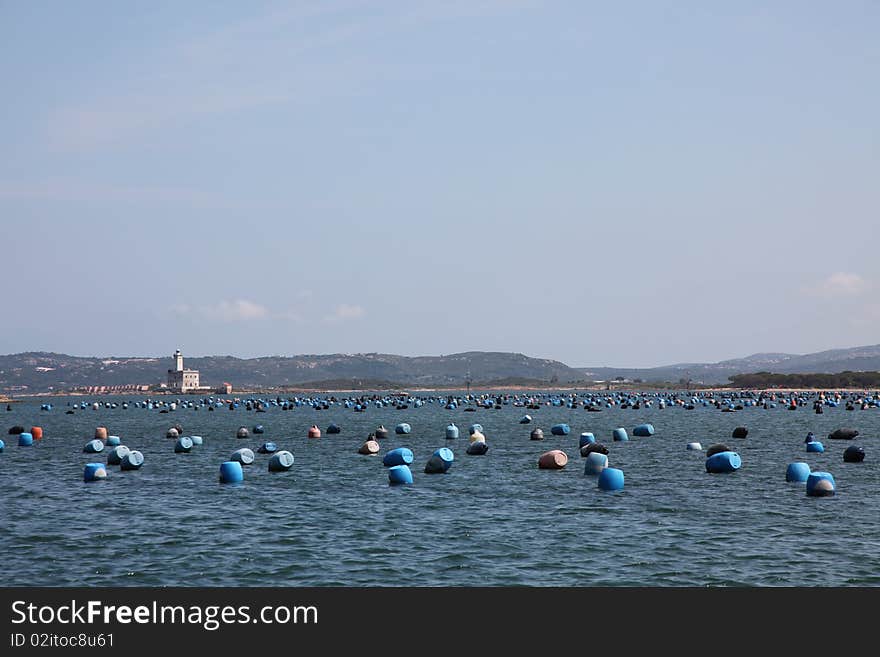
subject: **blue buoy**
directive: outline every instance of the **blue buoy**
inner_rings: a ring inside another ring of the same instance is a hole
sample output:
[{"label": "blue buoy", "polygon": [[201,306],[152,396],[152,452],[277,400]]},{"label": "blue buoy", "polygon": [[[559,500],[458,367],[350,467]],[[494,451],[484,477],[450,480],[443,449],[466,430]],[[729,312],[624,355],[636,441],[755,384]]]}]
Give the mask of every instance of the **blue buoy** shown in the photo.
[{"label": "blue buoy", "polygon": [[191,438],[187,436],[180,436],[175,443],[174,450],[175,453],[187,453],[191,452],[193,445]]},{"label": "blue buoy", "polygon": [[254,452],[248,448],[241,448],[234,451],[230,458],[231,461],[238,462],[243,465],[248,465],[252,464],[255,458]]},{"label": "blue buoy", "polygon": [[115,447],[121,445],[121,437],[114,435],[108,435],[106,441],[106,446],[111,447]]},{"label": "blue buoy", "polygon": [[413,478],[412,473],[407,464],[393,465],[388,471],[389,483],[393,485],[404,484],[413,484]]},{"label": "blue buoy", "polygon": [[589,432],[584,432],[580,434],[579,441],[579,448],[587,444],[592,444],[596,442],[596,440],[593,433]]},{"label": "blue buoy", "polygon": [[628,441],[628,437],[626,429],[622,427],[620,427],[613,430],[612,435],[614,441]]},{"label": "blue buoy", "polygon": [[264,429],[263,425],[259,424],[257,425],[256,425],[252,428],[252,432],[255,434],[260,434],[264,433]]},{"label": "blue buoy", "polygon": [[272,442],[265,442],[259,447],[257,451],[262,454],[273,453],[277,452],[277,447],[276,443]]},{"label": "blue buoy", "polygon": [[410,424],[406,423],[398,423],[395,428],[395,434],[408,434],[411,432],[411,428]]},{"label": "blue buoy", "polygon": [[0,439],[0,452],[1,452],[4,450],[5,446],[4,440]]},{"label": "blue buoy", "polygon": [[459,438],[460,432],[458,427],[454,423],[450,423],[446,428],[446,439],[455,439]]},{"label": "blue buoy", "polygon": [[289,470],[294,463],[294,457],[292,453],[286,450],[282,450],[274,453],[269,461],[268,467],[269,471],[277,472]]},{"label": "blue buoy", "polygon": [[742,463],[740,457],[736,452],[728,451],[724,451],[711,455],[706,461],[706,470],[710,473],[727,473],[732,472],[740,468]]},{"label": "blue buoy", "polygon": [[647,423],[645,424],[641,424],[637,426],[633,429],[633,435],[637,437],[646,437],[654,435],[655,430],[652,424]]},{"label": "blue buoy", "polygon": [[564,423],[560,423],[552,426],[551,431],[552,435],[567,435],[570,433],[570,429],[569,425]]},{"label": "blue buoy", "polygon": [[327,427],[326,432],[328,434],[340,434],[341,432],[341,428],[337,425],[335,423],[332,423]]},{"label": "blue buoy", "polygon": [[606,455],[596,452],[590,452],[587,456],[585,463],[584,474],[587,475],[598,475],[608,467],[608,458]]},{"label": "blue buoy", "polygon": [[436,473],[443,473],[447,472],[453,461],[454,457],[452,450],[445,448],[441,448],[434,451],[432,455],[429,459],[425,467],[425,473],[431,474]]},{"label": "blue buoy", "polygon": [[130,451],[128,447],[123,445],[117,445],[108,451],[107,460],[107,465],[121,465],[122,458]]},{"label": "blue buoy", "polygon": [[193,445],[198,446],[203,444],[203,437],[195,435],[191,436],[190,435],[191,442],[192,440]]},{"label": "blue buoy", "polygon": [[622,470],[610,467],[606,467],[600,472],[598,480],[598,487],[603,490],[610,491],[620,490],[624,488],[624,474]]},{"label": "blue buoy", "polygon": [[809,465],[804,462],[794,462],[787,465],[786,476],[786,482],[806,482],[811,472]]},{"label": "blue buoy", "polygon": [[527,414],[522,417],[519,421],[520,424],[526,424],[531,423],[532,419],[530,415]]},{"label": "blue buoy", "polygon": [[383,465],[389,467],[401,465],[407,465],[413,462],[414,456],[413,452],[409,448],[401,447],[387,452],[383,458]]},{"label": "blue buoy", "polygon": [[[34,442],[33,435],[28,432],[23,432],[18,435],[18,446],[32,446]],[[95,442],[100,442],[99,440]]]},{"label": "blue buoy", "polygon": [[821,453],[825,451],[823,443],[816,441],[813,441],[806,443],[806,451],[808,452]]},{"label": "blue buoy", "polygon": [[219,478],[221,483],[235,483],[242,482],[244,477],[241,463],[237,461],[227,461],[220,464],[220,474]]},{"label": "blue buoy", "polygon": [[104,464],[100,463],[86,463],[83,476],[84,482],[89,482],[107,479],[108,474]]},{"label": "blue buoy", "polygon": [[469,444],[465,452],[469,455],[485,455],[488,450],[488,444],[484,441],[479,440]]},{"label": "blue buoy", "polygon": [[101,440],[95,439],[90,441],[84,446],[83,451],[85,453],[97,453],[101,452],[104,448],[104,444]]},{"label": "blue buoy", "polygon": [[123,456],[120,465],[122,470],[126,471],[139,469],[144,464],[144,456],[140,451],[132,450]]},{"label": "blue buoy", "polygon": [[806,483],[806,494],[809,496],[816,496],[821,497],[834,495],[835,491],[835,482],[833,477],[830,473],[824,472],[813,472],[809,474]]},{"label": "blue buoy", "polygon": [[469,430],[469,434],[472,435],[476,433],[483,433],[483,429],[482,425],[478,423],[475,423],[470,425]]}]

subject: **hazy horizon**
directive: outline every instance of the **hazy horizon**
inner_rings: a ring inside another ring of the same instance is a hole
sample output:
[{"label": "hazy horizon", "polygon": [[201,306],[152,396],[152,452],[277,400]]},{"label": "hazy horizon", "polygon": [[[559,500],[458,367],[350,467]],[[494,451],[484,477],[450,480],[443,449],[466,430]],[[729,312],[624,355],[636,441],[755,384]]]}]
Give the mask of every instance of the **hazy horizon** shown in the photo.
[{"label": "hazy horizon", "polygon": [[880,87],[880,3],[742,2],[724,6],[683,3],[493,0],[426,2],[344,0],[240,3],[117,3],[87,0],[76,3],[6,3],[0,6],[0,69],[6,94],[0,129],[0,234],[4,247],[4,321],[0,323],[0,352],[47,351],[70,354],[160,354],[255,356],[348,353],[435,355],[477,351],[515,352],[581,367],[647,368],[680,363],[715,362],[769,352],[802,354],[878,343],[880,263],[874,254],[880,196]]}]

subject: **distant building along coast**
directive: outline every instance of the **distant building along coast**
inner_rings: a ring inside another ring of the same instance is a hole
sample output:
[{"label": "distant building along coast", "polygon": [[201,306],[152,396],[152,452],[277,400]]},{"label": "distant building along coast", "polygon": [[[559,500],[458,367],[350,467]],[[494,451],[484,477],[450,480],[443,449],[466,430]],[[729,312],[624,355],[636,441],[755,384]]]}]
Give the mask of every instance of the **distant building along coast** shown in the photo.
[{"label": "distant building along coast", "polygon": [[172,357],[174,361],[174,368],[167,371],[167,389],[172,392],[182,394],[190,392],[200,392],[213,391],[222,394],[231,394],[232,388],[231,384],[225,382],[215,389],[210,386],[200,386],[200,372],[196,370],[184,368],[184,360],[181,350],[177,349]]}]

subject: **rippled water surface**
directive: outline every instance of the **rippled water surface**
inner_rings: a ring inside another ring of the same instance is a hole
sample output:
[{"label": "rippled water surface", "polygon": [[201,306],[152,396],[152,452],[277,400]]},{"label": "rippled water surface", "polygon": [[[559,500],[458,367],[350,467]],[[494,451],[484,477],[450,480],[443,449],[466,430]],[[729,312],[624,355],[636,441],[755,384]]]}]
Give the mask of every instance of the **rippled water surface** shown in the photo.
[{"label": "rippled water surface", "polygon": [[[402,410],[370,407],[363,413],[333,405],[329,410],[269,408],[267,412],[181,409],[165,414],[143,408],[83,410],[67,415],[67,399],[22,401],[3,414],[5,451],[0,453],[1,551],[5,561],[2,585],[47,586],[361,586],[510,586],[874,586],[880,584],[880,450],[877,443],[880,409],[846,411],[841,405],[817,416],[808,405],[797,410],[752,408],[726,414],[712,407],[612,408],[599,413],[561,407],[448,410],[436,402]],[[81,452],[100,424],[146,457],[141,471],[123,472],[111,465],[106,482],[82,483],[83,464],[107,458]],[[268,455],[259,454],[240,485],[220,485],[218,467],[238,447],[256,448],[266,440],[294,453],[296,463],[288,473],[268,473]],[[355,453],[367,434],[381,423],[391,430],[381,449],[409,446],[415,453],[413,486],[391,487],[380,458]],[[596,477],[584,476],[577,436],[589,430],[610,449],[609,464],[625,470],[625,490],[614,493],[599,491]],[[785,482],[786,465],[795,460],[834,474],[838,494],[829,498],[806,497],[804,485]],[[689,441],[724,442],[741,454],[743,467],[733,474],[706,474],[704,454],[684,449]],[[174,423],[205,440],[189,454],[175,454],[165,431]],[[423,467],[434,448],[452,447],[456,460],[446,475],[424,475]],[[5,430],[14,425],[43,427],[45,438],[32,448],[22,448]],[[486,456],[466,456],[468,426],[480,422],[490,447]],[[570,463],[560,472],[537,469],[539,454],[555,448],[566,450]],[[851,444],[863,445],[868,456],[862,464],[843,463],[842,451]],[[855,441],[827,441],[828,432],[847,425],[860,430]],[[826,453],[805,453],[803,438],[809,430],[825,443]],[[312,423],[324,430],[331,422],[342,426],[342,434],[307,439]],[[631,437],[633,426],[650,421],[658,433],[648,438]],[[265,434],[235,439],[237,427],[263,424]],[[611,431],[621,425],[631,433],[629,442],[611,442]],[[461,428],[461,439],[446,441],[444,429],[451,420]],[[570,436],[551,436],[550,426],[561,421],[571,425]],[[403,421],[413,426],[411,435],[395,435],[394,426]],[[735,426],[749,427],[747,439],[730,438]],[[546,432],[544,442],[528,440],[536,425]],[[517,422],[527,412],[534,418],[529,426]],[[41,401],[54,404],[51,411],[40,410]]]}]

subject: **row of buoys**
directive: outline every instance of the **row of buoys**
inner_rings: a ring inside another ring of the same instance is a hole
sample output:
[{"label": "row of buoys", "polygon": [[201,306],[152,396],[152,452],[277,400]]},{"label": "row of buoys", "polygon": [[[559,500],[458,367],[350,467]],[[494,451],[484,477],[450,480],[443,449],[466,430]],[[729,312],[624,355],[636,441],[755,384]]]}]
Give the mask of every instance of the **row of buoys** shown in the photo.
[{"label": "row of buoys", "polygon": [[793,462],[788,465],[786,471],[786,481],[800,483],[806,482],[806,496],[823,497],[834,495],[836,486],[833,476],[829,473],[825,472],[811,471],[810,467],[807,463],[801,462]]}]

